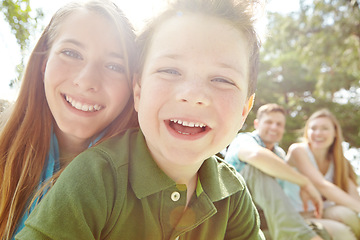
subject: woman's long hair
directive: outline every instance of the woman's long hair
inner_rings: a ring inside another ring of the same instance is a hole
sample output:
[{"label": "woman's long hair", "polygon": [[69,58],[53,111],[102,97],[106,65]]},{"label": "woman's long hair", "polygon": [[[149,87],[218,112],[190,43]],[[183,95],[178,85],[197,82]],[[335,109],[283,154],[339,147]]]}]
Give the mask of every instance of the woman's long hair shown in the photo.
[{"label": "woman's long hair", "polygon": [[[10,239],[18,223],[37,189],[49,150],[52,125],[55,123],[46,100],[43,81],[42,67],[47,58],[54,40],[64,19],[79,9],[84,8],[97,13],[106,18],[115,26],[114,32],[118,32],[125,59],[129,84],[129,89],[132,89],[132,77],[136,57],[135,36],[132,26],[122,12],[111,1],[97,0],[84,3],[71,3],[58,10],[52,18],[49,24],[44,30],[29,59],[22,81],[22,85],[17,99],[8,118],[3,122],[3,126],[0,132],[0,239]],[[122,113],[107,127],[105,135],[99,142],[117,134],[128,128],[137,127],[137,116],[133,106],[133,99],[131,95]]]},{"label": "woman's long hair", "polygon": [[304,133],[304,138],[306,142],[309,142],[309,138],[307,132],[309,127],[309,123],[313,120],[319,118],[328,118],[333,124],[335,131],[335,137],[333,142],[329,149],[329,154],[334,161],[335,174],[334,175],[334,184],[343,190],[347,192],[349,187],[349,181],[348,183],[349,177],[357,186],[357,176],[350,162],[344,157],[342,145],[343,140],[343,136],[340,124],[334,115],[327,109],[322,109],[313,113],[307,121],[305,126]]}]

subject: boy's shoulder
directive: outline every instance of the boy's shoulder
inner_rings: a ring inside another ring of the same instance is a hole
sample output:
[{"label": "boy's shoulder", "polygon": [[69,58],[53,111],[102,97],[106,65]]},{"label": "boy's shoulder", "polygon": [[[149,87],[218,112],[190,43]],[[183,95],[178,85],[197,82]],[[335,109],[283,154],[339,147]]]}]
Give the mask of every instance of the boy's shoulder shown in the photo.
[{"label": "boy's shoulder", "polygon": [[199,173],[201,183],[205,191],[210,197],[213,201],[217,201],[228,197],[236,193],[240,192],[244,190],[246,185],[244,180],[240,174],[229,164],[222,159],[216,156],[212,156],[204,162],[202,167],[200,168]]},{"label": "boy's shoulder", "polygon": [[141,138],[139,129],[133,128],[125,131],[91,148],[91,150],[97,153],[102,155],[112,162],[117,166],[121,165],[128,164],[131,157],[132,152],[137,150],[133,148],[146,148],[145,140],[142,147],[142,143],[138,144],[139,143],[138,139]]},{"label": "boy's shoulder", "polygon": [[229,163],[223,159],[217,156],[215,156],[216,160],[221,168],[225,167],[229,169],[231,176],[234,176],[239,182],[242,187],[242,189],[245,188],[246,183],[245,182],[245,181],[241,175],[234,167],[234,166]]}]

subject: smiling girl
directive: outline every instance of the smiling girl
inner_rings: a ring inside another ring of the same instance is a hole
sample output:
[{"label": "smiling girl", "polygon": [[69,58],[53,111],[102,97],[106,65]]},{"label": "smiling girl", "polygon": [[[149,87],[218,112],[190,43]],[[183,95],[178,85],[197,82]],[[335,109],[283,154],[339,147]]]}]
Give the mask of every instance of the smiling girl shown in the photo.
[{"label": "smiling girl", "polygon": [[[24,227],[24,222],[36,204],[29,204],[34,195],[45,182],[63,169],[77,155],[92,145],[100,142],[128,128],[138,126],[132,100],[131,81],[136,53],[134,41],[135,37],[132,27],[122,12],[112,2],[95,0],[83,3],[70,3],[57,11],[41,36],[30,57],[23,79],[19,96],[8,119],[2,120],[3,124],[0,135],[0,239],[9,239]],[[41,200],[41,196],[36,200]]]},{"label": "smiling girl", "polygon": [[360,239],[360,219],[357,215],[360,211],[360,197],[357,191],[357,177],[350,163],[344,156],[342,148],[342,144],[343,138],[340,124],[334,115],[326,109],[322,109],[313,113],[307,121],[305,126],[304,135],[305,142],[301,143],[296,143],[290,146],[287,158],[289,164],[297,168],[300,172],[308,177],[325,199],[323,219],[313,219],[311,212],[313,208],[310,202],[308,210],[305,213],[300,201],[296,198],[297,194],[293,192],[295,186],[289,185],[285,185],[285,190],[296,207],[302,214],[305,218],[309,218],[316,222],[321,222],[332,236],[334,240],[341,239]]}]

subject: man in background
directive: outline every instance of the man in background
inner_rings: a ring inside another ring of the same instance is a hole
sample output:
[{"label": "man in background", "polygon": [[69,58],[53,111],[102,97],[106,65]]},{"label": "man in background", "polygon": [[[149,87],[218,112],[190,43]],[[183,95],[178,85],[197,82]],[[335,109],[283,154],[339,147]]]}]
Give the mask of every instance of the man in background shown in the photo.
[{"label": "man in background", "polygon": [[283,149],[276,144],[282,139],[285,130],[286,114],[284,108],[276,104],[267,104],[260,107],[257,113],[257,117],[254,121],[255,132],[239,133],[238,135],[230,145],[225,156],[225,160],[236,168],[237,171],[241,173],[247,184],[256,205],[264,214],[269,232],[273,240],[304,239],[308,240],[323,239],[316,234],[309,226],[298,212],[294,208],[282,189],[282,180],[287,180],[300,186],[301,190],[300,195],[305,205],[309,199],[313,202],[316,207],[316,215],[320,217],[322,213],[322,198],[308,178],[296,171],[284,161],[285,153]]}]

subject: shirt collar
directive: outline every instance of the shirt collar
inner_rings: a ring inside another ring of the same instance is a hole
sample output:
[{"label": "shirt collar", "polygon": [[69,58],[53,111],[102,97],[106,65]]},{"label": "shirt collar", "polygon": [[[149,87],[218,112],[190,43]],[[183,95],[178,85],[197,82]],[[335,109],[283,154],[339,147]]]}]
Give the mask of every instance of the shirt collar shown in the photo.
[{"label": "shirt collar", "polygon": [[134,134],[136,134],[131,143],[133,143],[130,150],[129,177],[130,183],[136,196],[140,199],[168,188],[176,184],[175,182],[164,173],[157,165],[153,159],[148,149],[142,132],[140,130]]},{"label": "shirt collar", "polygon": [[[132,145],[130,151],[129,175],[130,183],[136,196],[140,199],[174,186],[176,183],[161,170],[153,159],[148,149],[143,135],[141,131],[138,131],[131,141]],[[213,202],[223,199],[239,191],[244,189],[244,186],[236,174],[236,171],[223,161],[214,157],[212,157],[204,161],[199,171],[198,185],[196,191],[197,197],[203,192],[205,192]]]},{"label": "shirt collar", "polygon": [[[259,145],[265,148],[266,148],[266,147],[257,130],[254,130],[251,134],[255,140],[256,140]],[[281,151],[278,143],[275,143],[273,149],[270,150],[275,153],[277,156],[282,157],[282,151]]]}]

